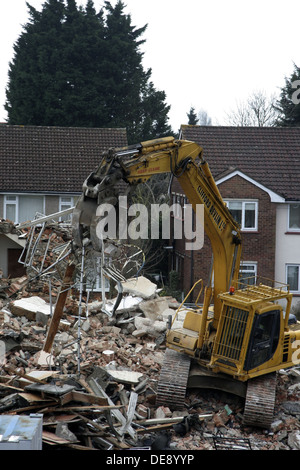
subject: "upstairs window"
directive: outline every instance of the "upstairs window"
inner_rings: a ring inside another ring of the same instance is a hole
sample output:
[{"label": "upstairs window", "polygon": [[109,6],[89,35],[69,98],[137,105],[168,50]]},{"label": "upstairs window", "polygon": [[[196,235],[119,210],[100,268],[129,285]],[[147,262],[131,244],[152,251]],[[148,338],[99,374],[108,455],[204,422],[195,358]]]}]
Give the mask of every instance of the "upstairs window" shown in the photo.
[{"label": "upstairs window", "polygon": [[[74,198],[71,196],[61,196],[59,200],[59,211],[63,211],[69,209],[71,209],[74,205]],[[65,223],[71,223],[72,219],[72,214],[70,213],[71,214],[66,214],[60,218],[60,222],[61,221]]]},{"label": "upstairs window", "polygon": [[241,230],[248,231],[257,231],[258,202],[255,201],[230,200],[225,202],[227,202],[227,206],[235,220],[240,224]]},{"label": "upstairs window", "polygon": [[288,264],[286,267],[286,281],[289,286],[291,292],[298,293],[300,293],[300,265],[292,264]]},{"label": "upstairs window", "polygon": [[14,223],[19,223],[34,220],[37,216],[41,216],[44,212],[44,196],[24,195],[6,195],[4,199],[4,218],[10,220]]},{"label": "upstairs window", "polygon": [[4,201],[4,218],[13,222],[17,222],[17,196],[6,195]]},{"label": "upstairs window", "polygon": [[300,203],[294,204],[295,203],[291,203],[290,205],[289,203],[289,230],[294,231],[300,231]]}]

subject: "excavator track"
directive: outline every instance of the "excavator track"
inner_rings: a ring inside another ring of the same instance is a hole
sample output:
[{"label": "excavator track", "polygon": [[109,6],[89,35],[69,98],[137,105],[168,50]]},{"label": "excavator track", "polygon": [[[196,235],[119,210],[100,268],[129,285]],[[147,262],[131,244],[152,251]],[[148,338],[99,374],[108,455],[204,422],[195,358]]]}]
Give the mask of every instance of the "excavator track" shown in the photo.
[{"label": "excavator track", "polygon": [[244,410],[244,418],[243,420],[245,425],[261,427],[268,429],[273,421],[276,393],[276,387],[277,377],[275,372],[264,376],[257,377],[248,381],[245,405]]},{"label": "excavator track", "polygon": [[[160,375],[157,388],[157,397],[156,402],[158,406],[168,406],[172,408],[180,409],[184,408],[186,392],[190,372],[191,358],[186,355],[171,349],[166,349],[165,356]],[[243,420],[245,426],[253,426],[268,429],[273,421],[276,395],[276,389],[277,377],[276,372],[248,380]]]},{"label": "excavator track", "polygon": [[158,382],[156,403],[160,406],[168,406],[172,408],[180,409],[184,408],[184,404],[191,361],[191,358],[183,354],[171,349],[166,349],[164,360]]}]

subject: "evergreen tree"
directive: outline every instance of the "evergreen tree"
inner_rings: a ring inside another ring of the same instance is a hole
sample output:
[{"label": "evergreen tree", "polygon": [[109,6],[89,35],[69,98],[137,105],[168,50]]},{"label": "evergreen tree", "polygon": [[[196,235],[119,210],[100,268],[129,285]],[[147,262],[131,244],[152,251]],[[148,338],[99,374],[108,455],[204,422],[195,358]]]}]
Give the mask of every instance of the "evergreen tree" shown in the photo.
[{"label": "evergreen tree", "polygon": [[30,18],[14,47],[14,56],[9,68],[9,78],[6,94],[6,107],[9,124],[57,126],[102,127],[126,127],[129,143],[172,134],[168,121],[169,106],[165,104],[166,93],[155,89],[151,80],[151,69],[144,71],[142,64],[142,53],[139,47],[145,42],[141,38],[147,26],[137,28],[131,25],[131,16],[124,14],[124,4],[119,0],[114,8],[108,1],[100,12],[96,13],[93,1],[88,0],[85,7],[77,7],[76,0],[46,0],[40,12],[28,4]]},{"label": "evergreen tree", "polygon": [[65,85],[63,101],[64,121],[63,125],[67,126],[92,127],[104,127],[104,123],[108,121],[105,83],[103,65],[103,60],[106,55],[106,44],[104,38],[105,25],[102,11],[97,15],[92,1],[88,1],[85,13],[81,7],[78,11],[76,5],[76,0],[67,0],[65,15],[62,57],[63,55],[63,64],[61,72],[65,80]]},{"label": "evergreen tree", "polygon": [[277,123],[280,126],[287,126],[296,127],[300,126],[300,68],[294,64],[294,70],[290,78],[285,78],[285,85],[281,91],[280,98],[276,104],[276,108],[280,113],[280,117]]},{"label": "evergreen tree", "polygon": [[197,125],[198,121],[197,115],[194,107],[191,107],[189,113],[187,113],[188,121],[188,125]]},{"label": "evergreen tree", "polygon": [[31,18],[30,22],[24,26],[24,30],[14,46],[15,55],[9,71],[9,84],[6,92],[7,98],[6,107],[10,124],[37,124],[44,125],[46,120],[51,126],[52,113],[56,114],[55,118],[58,125],[60,124],[61,81],[62,77],[59,73],[61,66],[61,57],[60,52],[61,48],[62,26],[65,8],[62,0],[49,0],[44,6],[42,12],[39,12],[27,4]]}]

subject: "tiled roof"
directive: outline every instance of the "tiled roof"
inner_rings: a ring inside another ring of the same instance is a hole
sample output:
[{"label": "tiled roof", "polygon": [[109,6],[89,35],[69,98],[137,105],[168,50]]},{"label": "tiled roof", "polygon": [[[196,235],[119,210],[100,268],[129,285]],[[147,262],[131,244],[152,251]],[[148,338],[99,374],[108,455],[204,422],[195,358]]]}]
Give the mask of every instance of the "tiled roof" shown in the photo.
[{"label": "tiled roof", "polygon": [[61,193],[68,192],[74,193],[81,192],[83,182],[90,173],[99,164],[102,151],[111,147],[117,148],[127,146],[127,140],[126,129],[116,128],[85,128],[22,126],[15,126],[0,124],[0,171],[1,177],[0,192],[57,192]]},{"label": "tiled roof", "polygon": [[216,180],[226,174],[238,170],[257,182],[289,201],[295,200],[300,201],[300,128],[262,127],[191,126],[181,125],[181,138],[186,140],[195,141],[203,148],[205,157]]}]

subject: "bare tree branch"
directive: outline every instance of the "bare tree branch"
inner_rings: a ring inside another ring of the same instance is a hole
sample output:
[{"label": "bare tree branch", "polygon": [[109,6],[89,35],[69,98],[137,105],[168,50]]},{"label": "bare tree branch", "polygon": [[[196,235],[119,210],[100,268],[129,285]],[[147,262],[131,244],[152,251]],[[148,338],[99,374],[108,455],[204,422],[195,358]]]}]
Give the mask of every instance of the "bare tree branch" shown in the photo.
[{"label": "bare tree branch", "polygon": [[278,118],[278,111],[275,106],[277,98],[274,94],[269,97],[263,91],[259,90],[252,93],[246,101],[237,103],[236,109],[227,114],[227,124],[234,126],[254,126],[258,127],[275,126]]}]

